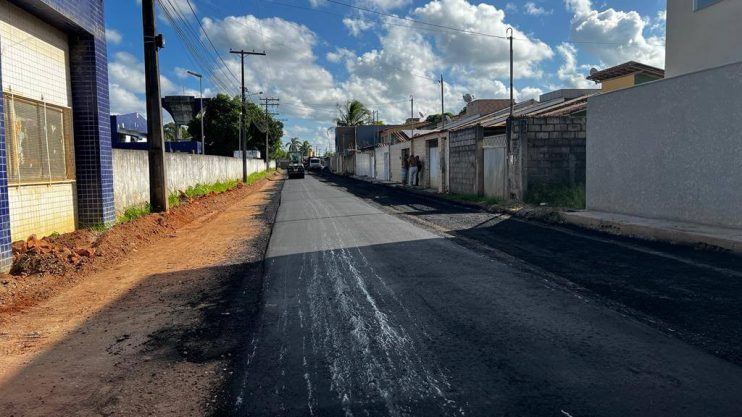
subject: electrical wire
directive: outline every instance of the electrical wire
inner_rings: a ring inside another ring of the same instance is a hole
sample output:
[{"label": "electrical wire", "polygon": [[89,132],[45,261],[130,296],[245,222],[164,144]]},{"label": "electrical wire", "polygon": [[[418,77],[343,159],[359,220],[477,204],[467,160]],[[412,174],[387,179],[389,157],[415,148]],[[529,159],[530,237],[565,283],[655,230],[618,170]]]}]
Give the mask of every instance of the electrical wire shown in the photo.
[{"label": "electrical wire", "polygon": [[192,5],[190,0],[186,0],[189,7],[194,17],[198,23],[204,36],[205,36],[216,55],[235,81],[237,81],[237,77],[229,68],[219,52],[212,41],[202,24],[201,21]]}]

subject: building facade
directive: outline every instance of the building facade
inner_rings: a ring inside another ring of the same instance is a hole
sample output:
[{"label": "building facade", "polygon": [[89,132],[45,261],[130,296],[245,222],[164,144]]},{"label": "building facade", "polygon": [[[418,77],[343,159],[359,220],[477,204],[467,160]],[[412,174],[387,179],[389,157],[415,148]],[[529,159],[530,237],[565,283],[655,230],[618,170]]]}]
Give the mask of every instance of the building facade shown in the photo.
[{"label": "building facade", "polygon": [[2,87],[0,94],[0,269],[7,270],[12,262],[11,241],[24,239],[32,234],[43,235],[68,232],[76,228],[111,224],[115,221],[114,209],[106,42],[102,0],[0,0],[0,83]]},{"label": "building facade", "polygon": [[742,42],[740,42],[739,20],[742,15],[742,1],[736,0],[667,0],[666,48],[666,64],[667,78],[742,61]]}]

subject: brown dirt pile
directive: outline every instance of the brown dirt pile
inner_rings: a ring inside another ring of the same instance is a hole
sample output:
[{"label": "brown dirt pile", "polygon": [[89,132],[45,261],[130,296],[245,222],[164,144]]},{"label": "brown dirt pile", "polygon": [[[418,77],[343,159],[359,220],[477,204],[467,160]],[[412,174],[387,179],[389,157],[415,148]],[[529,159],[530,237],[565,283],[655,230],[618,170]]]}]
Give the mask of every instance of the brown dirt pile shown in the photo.
[{"label": "brown dirt pile", "polygon": [[246,186],[241,183],[236,187],[223,193],[208,195],[192,199],[182,196],[181,204],[164,214],[151,214],[124,224],[118,224],[103,232],[86,229],[64,234],[40,238],[31,235],[26,241],[13,242],[14,261],[10,275],[0,274],[0,315],[28,307],[46,299],[57,291],[75,282],[85,275],[109,268],[135,253],[142,247],[163,238],[176,236],[178,229],[199,218],[214,215],[233,203],[260,188],[267,179]]}]

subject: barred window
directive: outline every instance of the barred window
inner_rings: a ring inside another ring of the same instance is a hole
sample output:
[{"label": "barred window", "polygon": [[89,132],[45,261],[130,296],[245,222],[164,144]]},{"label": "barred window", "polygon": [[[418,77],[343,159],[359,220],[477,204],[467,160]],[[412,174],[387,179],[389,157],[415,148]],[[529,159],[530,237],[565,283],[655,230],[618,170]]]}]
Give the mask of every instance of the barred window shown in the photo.
[{"label": "barred window", "polygon": [[8,181],[9,185],[18,184],[74,180],[74,157],[72,145],[71,114],[70,109],[51,105],[5,93],[6,146],[8,158]]}]

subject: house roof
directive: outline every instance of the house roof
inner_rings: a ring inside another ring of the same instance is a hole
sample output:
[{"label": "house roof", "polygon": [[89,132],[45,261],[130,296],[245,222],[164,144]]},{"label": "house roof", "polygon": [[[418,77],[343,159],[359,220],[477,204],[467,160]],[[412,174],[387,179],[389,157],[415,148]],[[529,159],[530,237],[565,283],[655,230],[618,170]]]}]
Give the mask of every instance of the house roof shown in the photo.
[{"label": "house roof", "polygon": [[640,63],[634,61],[630,61],[625,63],[590,74],[586,79],[597,82],[601,82],[605,80],[616,78],[635,73],[642,73],[660,78],[664,78],[665,74],[664,70],[659,68]]}]

